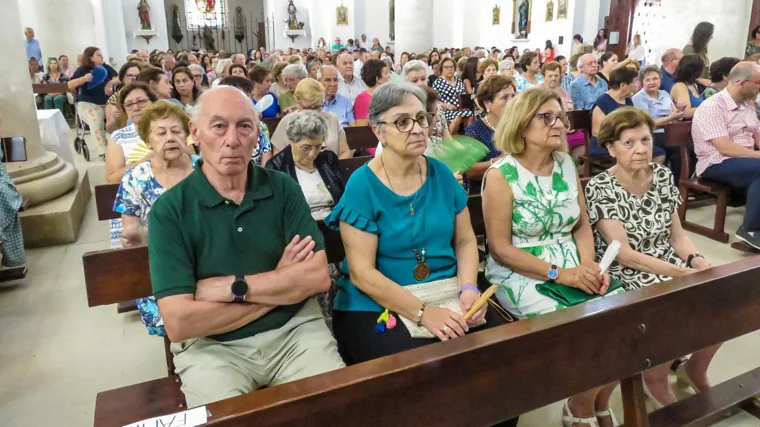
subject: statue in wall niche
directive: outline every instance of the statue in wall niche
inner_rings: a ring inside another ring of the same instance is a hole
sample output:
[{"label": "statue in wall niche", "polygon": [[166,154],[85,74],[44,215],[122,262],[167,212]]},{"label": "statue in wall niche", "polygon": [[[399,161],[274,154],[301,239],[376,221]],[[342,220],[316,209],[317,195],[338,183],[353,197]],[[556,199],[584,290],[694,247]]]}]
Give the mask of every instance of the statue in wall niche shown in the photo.
[{"label": "statue in wall niche", "polygon": [[290,0],[288,7],[288,17],[285,21],[288,25],[288,30],[302,30],[305,24],[302,22],[298,21],[296,14],[297,10],[296,6],[294,4],[293,0]]},{"label": "statue in wall niche", "polygon": [[[514,9],[512,29],[512,33],[516,39],[528,39],[530,31],[531,23],[530,15],[532,10],[531,0],[514,0]],[[552,13],[553,11],[553,3],[552,5]]]},{"label": "statue in wall niche", "polygon": [[213,32],[208,26],[204,26],[203,33],[203,38],[206,50],[209,51],[216,51],[215,41],[213,36]]},{"label": "statue in wall niche", "polygon": [[150,7],[147,0],[140,0],[137,7],[138,13],[139,18],[141,23],[141,30],[151,30],[152,28],[150,17]]},{"label": "statue in wall niche", "polygon": [[182,27],[180,22],[179,13],[179,9],[177,5],[172,5],[172,21],[171,36],[174,41],[178,44],[183,40],[184,36],[182,32]]},{"label": "statue in wall niche", "polygon": [[390,22],[389,29],[390,30],[389,37],[390,41],[395,41],[395,0],[390,0],[389,11],[389,18]]},{"label": "statue in wall niche", "polygon": [[546,6],[546,22],[549,22],[553,20],[554,9],[554,5],[553,0],[549,0],[549,1]]},{"label": "statue in wall niche", "polygon": [[246,20],[242,12],[242,6],[237,6],[235,10],[234,27],[234,37],[238,43],[242,43],[242,42],[245,37]]}]

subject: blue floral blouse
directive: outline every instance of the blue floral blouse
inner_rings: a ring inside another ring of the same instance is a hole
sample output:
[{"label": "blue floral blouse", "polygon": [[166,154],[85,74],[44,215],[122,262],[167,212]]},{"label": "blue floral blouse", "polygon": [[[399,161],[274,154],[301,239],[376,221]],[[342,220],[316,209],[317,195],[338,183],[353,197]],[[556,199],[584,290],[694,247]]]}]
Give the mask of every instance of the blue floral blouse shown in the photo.
[{"label": "blue floral blouse", "polygon": [[[146,161],[127,171],[121,181],[115,200],[113,210],[119,213],[139,217],[141,225],[148,227],[148,214],[153,204],[166,190],[156,179],[151,167],[151,162]],[[136,300],[137,307],[140,312],[142,320],[150,335],[166,336],[163,320],[160,315],[156,301],[153,295],[145,298],[140,298]],[[194,166],[201,156],[191,156]]]},{"label": "blue floral blouse", "polygon": [[272,148],[269,136],[269,131],[267,126],[262,120],[260,123],[260,130],[258,139],[258,143],[253,152],[252,158],[255,165],[261,166],[261,158],[263,153],[271,152]]}]

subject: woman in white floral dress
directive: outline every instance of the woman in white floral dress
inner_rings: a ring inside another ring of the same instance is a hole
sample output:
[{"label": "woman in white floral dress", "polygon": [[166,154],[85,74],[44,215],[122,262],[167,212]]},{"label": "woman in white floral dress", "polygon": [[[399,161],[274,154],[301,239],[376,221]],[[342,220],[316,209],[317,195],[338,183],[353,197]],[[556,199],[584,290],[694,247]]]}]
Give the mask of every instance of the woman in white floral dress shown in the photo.
[{"label": "woman in white floral dress", "polygon": [[[485,275],[491,284],[500,285],[496,295],[502,306],[519,318],[536,316],[562,309],[564,305],[538,291],[537,285],[550,282],[581,290],[587,294],[605,295],[610,285],[609,275],[603,275],[595,259],[593,236],[575,166],[567,151],[566,139],[568,119],[561,100],[554,92],[543,89],[528,89],[512,100],[503,113],[510,120],[501,120],[494,138],[498,149],[507,155],[487,170],[482,183],[483,208],[489,252]],[[563,422],[567,425],[610,425],[614,418],[609,410],[609,397],[617,384],[611,384],[571,397],[563,409]]]},{"label": "woman in white floral dress", "polygon": [[[143,236],[147,223],[148,215],[154,202],[164,193],[191,173],[197,156],[192,157],[183,149],[189,130],[188,125],[189,119],[182,107],[167,101],[160,101],[146,109],[140,121],[138,128],[140,136],[155,153],[151,160],[140,163],[126,172],[121,182],[115,201],[113,210],[122,214],[123,230],[120,238],[122,246],[127,247],[145,243]],[[165,336],[165,332],[155,299],[151,297],[141,298],[136,301],[144,323],[150,334],[154,335]]]}]

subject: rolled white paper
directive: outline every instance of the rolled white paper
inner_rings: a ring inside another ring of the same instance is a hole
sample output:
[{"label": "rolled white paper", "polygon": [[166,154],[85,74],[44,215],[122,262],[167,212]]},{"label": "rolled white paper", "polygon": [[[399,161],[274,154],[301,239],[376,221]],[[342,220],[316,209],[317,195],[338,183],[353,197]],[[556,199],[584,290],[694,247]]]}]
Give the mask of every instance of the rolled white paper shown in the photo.
[{"label": "rolled white paper", "polygon": [[603,256],[603,257],[600,263],[601,274],[604,274],[615,259],[619,252],[621,245],[619,241],[613,240],[609,245]]}]

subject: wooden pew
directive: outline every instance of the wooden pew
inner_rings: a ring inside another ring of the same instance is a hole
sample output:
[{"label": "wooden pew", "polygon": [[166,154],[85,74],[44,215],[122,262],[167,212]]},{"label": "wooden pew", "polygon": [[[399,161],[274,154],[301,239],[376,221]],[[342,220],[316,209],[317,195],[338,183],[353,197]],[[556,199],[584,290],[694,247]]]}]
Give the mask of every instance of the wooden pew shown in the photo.
[{"label": "wooden pew", "polygon": [[358,149],[377,148],[378,140],[370,126],[361,126],[359,127],[345,127],[343,128],[346,134],[347,142],[350,149],[354,150]]},{"label": "wooden pew", "polygon": [[579,158],[579,163],[583,165],[583,170],[582,177],[590,177],[592,174],[592,167],[595,170],[606,169],[612,165],[597,158],[591,157],[590,141],[592,125],[591,112],[587,110],[574,110],[568,112],[571,128],[582,131],[584,135],[584,155]]},{"label": "wooden pew", "polygon": [[33,83],[33,93],[43,95],[43,94],[58,93],[63,93],[72,92],[69,88],[67,83],[59,83],[41,84]]},{"label": "wooden pew", "polygon": [[[723,184],[704,178],[690,177],[689,149],[693,144],[691,133],[692,121],[681,121],[663,125],[666,143],[669,147],[679,147],[681,166],[679,178],[679,188],[682,199],[682,203],[678,211],[679,217],[684,229],[704,236],[722,243],[728,243],[729,235],[724,232],[726,211],[730,188]],[[689,196],[695,192],[707,193],[716,197],[716,209],[713,228],[709,228],[699,224],[688,221],[686,217],[686,212],[688,208]]]},{"label": "wooden pew", "polygon": [[269,136],[273,135],[274,132],[282,119],[282,117],[276,117],[272,118],[265,118],[261,120],[267,125],[269,132]]},{"label": "wooden pew", "polygon": [[[647,415],[641,372],[680,356],[760,329],[760,289],[754,281],[760,271],[760,258],[754,257],[621,295],[601,299],[553,313],[470,334],[465,337],[412,350],[332,372],[213,403],[205,407],[211,414],[207,425],[216,426],[315,426],[354,425],[435,426],[491,425],[599,385],[622,379],[626,427],[706,425],[721,418],[727,410],[751,401],[760,391],[760,368],[717,385],[707,391]],[[95,427],[117,426],[185,409],[176,378],[169,378],[98,393],[95,414]]]}]

